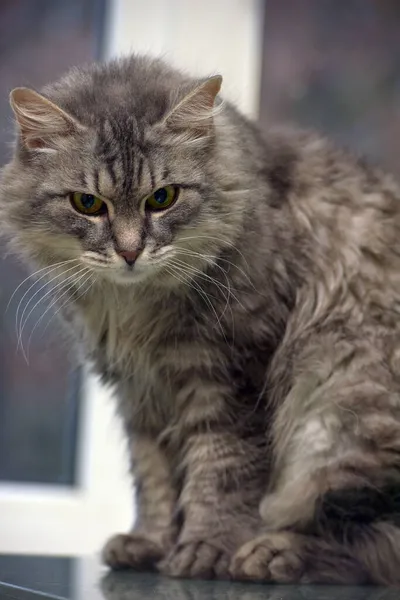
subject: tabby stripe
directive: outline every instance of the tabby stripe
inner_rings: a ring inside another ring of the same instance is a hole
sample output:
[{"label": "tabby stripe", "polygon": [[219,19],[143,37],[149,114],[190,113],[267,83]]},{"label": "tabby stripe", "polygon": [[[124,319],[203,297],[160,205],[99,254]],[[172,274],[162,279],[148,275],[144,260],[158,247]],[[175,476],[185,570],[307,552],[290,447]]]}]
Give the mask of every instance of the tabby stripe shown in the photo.
[{"label": "tabby stripe", "polygon": [[99,187],[99,170],[97,169],[95,169],[93,177],[94,181],[94,187],[97,194],[101,195],[101,193]]},{"label": "tabby stripe", "polygon": [[129,169],[127,153],[127,148],[126,131],[124,136],[123,132],[122,132],[118,122],[114,120],[110,121],[110,125],[112,133],[120,148],[120,153],[122,160],[122,169],[123,173],[122,188],[122,194],[125,195],[127,194],[129,184],[128,177]]},{"label": "tabby stripe", "polygon": [[139,188],[142,184],[143,168],[143,164],[144,160],[142,155],[140,155],[139,158],[138,170],[137,179],[137,184]]},{"label": "tabby stripe", "polygon": [[114,187],[115,187],[117,183],[117,179],[114,167],[114,164],[116,160],[116,156],[114,155],[112,156],[107,158],[105,162],[107,171],[108,174]]},{"label": "tabby stripe", "polygon": [[156,183],[156,181],[154,173],[154,166],[151,161],[149,157],[147,157],[147,160],[149,171],[151,183],[151,188],[154,189],[155,189]]}]

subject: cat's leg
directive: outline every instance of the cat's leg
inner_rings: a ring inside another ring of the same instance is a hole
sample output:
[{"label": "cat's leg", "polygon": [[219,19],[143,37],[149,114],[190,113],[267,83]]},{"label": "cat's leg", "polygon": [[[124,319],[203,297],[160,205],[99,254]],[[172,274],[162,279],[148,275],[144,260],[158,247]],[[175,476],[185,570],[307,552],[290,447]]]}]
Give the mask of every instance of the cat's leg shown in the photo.
[{"label": "cat's leg", "polygon": [[400,583],[400,411],[397,341],[392,334],[369,340],[367,333],[359,339],[354,331],[350,340],[321,346],[313,339],[311,348],[304,345],[303,356],[299,351],[299,359],[311,357],[307,371],[307,359],[303,361],[288,395],[277,408],[274,426],[274,465],[270,490],[261,502],[260,509],[265,525],[262,535],[239,549],[229,571],[234,578],[247,578],[279,582],[323,582],[361,583],[368,580],[377,583]]},{"label": "cat's leg", "polygon": [[203,433],[192,434],[187,441],[184,462],[186,475],[179,502],[183,520],[183,525],[177,544],[160,566],[162,572],[171,576],[179,577],[228,578],[228,566],[235,551],[246,541],[252,538],[262,525],[258,510],[258,506],[261,496],[263,475],[258,472],[262,463],[257,446],[249,441],[245,442],[233,433],[223,431],[230,428],[226,425],[213,431],[211,425],[209,431],[205,428]]},{"label": "cat's leg", "polygon": [[144,569],[155,568],[156,563],[164,557],[171,547],[177,535],[177,530],[174,521],[176,506],[177,494],[173,486],[170,468],[166,456],[155,440],[143,435],[137,435],[132,443],[132,468],[136,487],[137,519],[133,530],[127,534],[118,534],[112,537],[106,544],[103,550],[103,561],[112,568],[117,569],[125,568]]}]

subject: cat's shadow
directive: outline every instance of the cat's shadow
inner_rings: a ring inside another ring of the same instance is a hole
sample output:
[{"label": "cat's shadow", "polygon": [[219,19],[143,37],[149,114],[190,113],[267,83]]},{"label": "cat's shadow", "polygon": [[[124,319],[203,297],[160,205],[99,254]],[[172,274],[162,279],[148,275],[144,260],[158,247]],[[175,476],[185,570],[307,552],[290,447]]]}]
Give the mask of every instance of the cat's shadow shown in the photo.
[{"label": "cat's shadow", "polygon": [[162,600],[399,600],[399,590],[387,588],[357,586],[305,586],[257,585],[249,583],[238,583],[211,581],[181,580],[164,578],[153,574],[127,572],[109,572],[101,579],[100,588],[105,600],[143,600],[147,599]]}]

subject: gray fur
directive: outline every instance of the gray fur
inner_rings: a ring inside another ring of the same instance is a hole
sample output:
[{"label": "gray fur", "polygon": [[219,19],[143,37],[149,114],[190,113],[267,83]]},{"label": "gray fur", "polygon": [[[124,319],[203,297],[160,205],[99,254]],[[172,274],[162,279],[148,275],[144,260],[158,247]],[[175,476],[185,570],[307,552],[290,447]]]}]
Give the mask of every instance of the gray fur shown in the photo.
[{"label": "gray fur", "polygon": [[[131,452],[133,475],[136,479],[139,516],[132,533],[109,540],[103,555],[111,567],[156,567],[173,576],[229,577],[283,582],[400,583],[399,501],[400,481],[400,344],[398,315],[400,296],[400,192],[392,177],[339,150],[318,135],[293,131],[269,132],[265,138],[228,103],[213,108],[197,102],[197,92],[206,80],[195,81],[157,61],[135,57],[74,71],[42,93],[68,116],[65,131],[57,133],[48,121],[42,137],[21,131],[13,160],[2,171],[0,206],[1,221],[15,251],[40,268],[75,259],[66,281],[64,265],[54,267],[53,275],[65,282],[62,310],[96,371],[115,389]],[[73,190],[101,194],[110,204],[113,221],[84,218],[73,210],[65,195]],[[161,214],[143,215],[142,199],[167,183],[182,187],[177,203]],[[127,247],[143,249],[132,273],[115,251]]]}]

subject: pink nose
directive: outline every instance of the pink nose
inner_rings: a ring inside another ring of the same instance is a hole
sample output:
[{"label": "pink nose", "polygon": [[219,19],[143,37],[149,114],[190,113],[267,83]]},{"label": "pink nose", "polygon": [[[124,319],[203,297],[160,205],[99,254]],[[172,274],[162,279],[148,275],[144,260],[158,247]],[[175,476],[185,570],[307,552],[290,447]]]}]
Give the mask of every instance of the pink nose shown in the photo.
[{"label": "pink nose", "polygon": [[118,254],[125,259],[126,263],[130,266],[132,266],[133,265],[140,254],[141,250],[138,250],[134,251],[119,251]]}]

